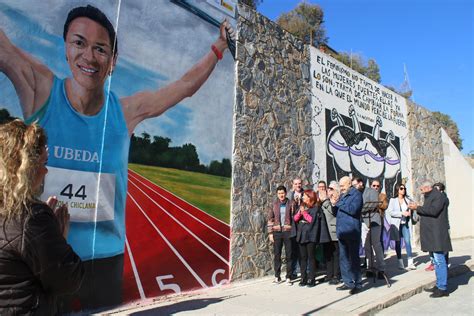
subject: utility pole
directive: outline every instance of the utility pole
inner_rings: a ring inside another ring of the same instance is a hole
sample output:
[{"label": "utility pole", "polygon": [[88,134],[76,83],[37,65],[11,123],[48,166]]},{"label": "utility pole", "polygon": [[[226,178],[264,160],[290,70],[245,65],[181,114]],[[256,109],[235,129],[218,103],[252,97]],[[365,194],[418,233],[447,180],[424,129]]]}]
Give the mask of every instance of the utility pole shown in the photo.
[{"label": "utility pole", "polygon": [[350,68],[353,69],[352,66],[352,49],[351,47],[350,54]]},{"label": "utility pole", "polygon": [[411,97],[414,103],[415,101],[414,94],[410,84],[407,68],[405,63],[403,63],[404,71],[404,81],[401,86],[401,92],[405,93],[411,91]]}]

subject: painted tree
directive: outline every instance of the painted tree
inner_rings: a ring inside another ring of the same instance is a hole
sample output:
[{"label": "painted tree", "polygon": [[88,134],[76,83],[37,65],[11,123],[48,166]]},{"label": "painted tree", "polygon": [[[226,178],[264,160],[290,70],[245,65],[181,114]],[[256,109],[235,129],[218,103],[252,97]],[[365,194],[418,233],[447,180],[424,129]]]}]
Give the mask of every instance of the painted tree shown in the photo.
[{"label": "painted tree", "polygon": [[460,136],[458,127],[457,125],[452,119],[449,115],[436,111],[437,112],[433,112],[433,116],[444,129],[448,135],[454,143],[458,148],[459,150],[463,150],[462,140]]},{"label": "painted tree", "polygon": [[324,14],[322,9],[319,5],[307,3],[306,1],[302,1],[294,9],[289,12],[281,14],[278,18],[276,22],[284,29],[303,40],[306,43],[311,44],[317,47],[321,44],[327,44],[328,39],[324,25]]}]

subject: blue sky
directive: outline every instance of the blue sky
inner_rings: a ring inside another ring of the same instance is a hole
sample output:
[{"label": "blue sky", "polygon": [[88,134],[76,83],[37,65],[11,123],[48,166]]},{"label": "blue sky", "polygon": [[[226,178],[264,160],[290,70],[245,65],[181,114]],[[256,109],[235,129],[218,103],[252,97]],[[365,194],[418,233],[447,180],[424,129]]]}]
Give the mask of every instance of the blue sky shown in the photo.
[{"label": "blue sky", "polygon": [[[470,0],[348,0],[311,0],[307,2],[319,4],[323,8],[324,14],[326,33],[329,38],[329,45],[337,51],[355,52],[376,60],[379,66],[383,84],[399,88],[404,80],[404,63],[407,69],[409,80],[414,93],[412,99],[418,104],[432,111],[438,111],[448,114],[458,125],[463,143],[463,154],[474,150],[474,53],[473,49],[474,33],[474,1]],[[257,10],[274,21],[282,13],[290,11],[301,1],[295,0],[264,0]]]}]

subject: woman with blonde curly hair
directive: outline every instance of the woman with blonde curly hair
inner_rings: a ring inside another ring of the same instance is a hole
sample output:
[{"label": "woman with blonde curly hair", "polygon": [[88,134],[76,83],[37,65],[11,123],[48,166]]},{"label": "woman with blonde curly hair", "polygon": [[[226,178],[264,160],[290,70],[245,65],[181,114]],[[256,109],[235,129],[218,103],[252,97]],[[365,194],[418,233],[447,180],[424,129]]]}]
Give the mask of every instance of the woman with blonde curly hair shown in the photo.
[{"label": "woman with blonde curly hair", "polygon": [[28,125],[19,120],[0,125],[0,302],[0,314],[53,315],[57,313],[56,296],[77,290],[82,281],[84,270],[80,259],[65,240],[68,230],[69,220],[66,206],[56,208],[57,200],[53,197],[48,200],[48,204],[42,202],[37,199],[41,192],[42,184],[47,171],[46,165],[48,156],[45,131],[36,124]]}]

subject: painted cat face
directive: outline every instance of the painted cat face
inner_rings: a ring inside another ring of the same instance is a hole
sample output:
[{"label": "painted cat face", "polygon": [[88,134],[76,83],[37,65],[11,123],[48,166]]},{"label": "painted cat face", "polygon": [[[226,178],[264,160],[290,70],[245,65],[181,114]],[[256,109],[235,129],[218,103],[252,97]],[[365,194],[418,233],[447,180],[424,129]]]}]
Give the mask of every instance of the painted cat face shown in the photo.
[{"label": "painted cat face", "polygon": [[394,179],[401,170],[400,157],[396,148],[390,141],[395,138],[391,130],[387,135],[385,140],[380,138],[380,128],[382,125],[382,119],[377,116],[376,123],[372,128],[372,134],[362,130],[355,111],[354,107],[350,106],[349,111],[353,124],[352,128],[347,125],[334,107],[331,112],[331,121],[337,122],[337,126],[332,128],[327,139],[327,147],[328,155],[332,156],[334,164],[348,174],[356,172],[362,176],[371,179],[381,179],[379,178]]},{"label": "painted cat face", "polygon": [[349,147],[346,141],[341,132],[343,128],[338,127],[332,131],[328,139],[328,144],[327,148],[329,155],[331,155],[339,168],[346,172],[350,172],[351,170],[349,151]]},{"label": "painted cat face", "polygon": [[394,146],[391,143],[390,145],[387,149],[387,151],[385,157],[385,170],[384,177],[387,178],[392,178],[396,176],[400,170],[401,169],[400,158],[398,153]]},{"label": "painted cat face", "polygon": [[366,177],[373,178],[379,177],[383,173],[385,162],[384,158],[379,152],[376,147],[376,141],[371,135],[364,133],[360,133],[356,135],[358,139],[350,148],[350,155],[352,163],[357,170]]}]

